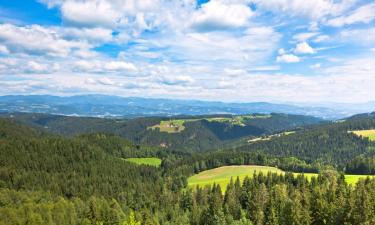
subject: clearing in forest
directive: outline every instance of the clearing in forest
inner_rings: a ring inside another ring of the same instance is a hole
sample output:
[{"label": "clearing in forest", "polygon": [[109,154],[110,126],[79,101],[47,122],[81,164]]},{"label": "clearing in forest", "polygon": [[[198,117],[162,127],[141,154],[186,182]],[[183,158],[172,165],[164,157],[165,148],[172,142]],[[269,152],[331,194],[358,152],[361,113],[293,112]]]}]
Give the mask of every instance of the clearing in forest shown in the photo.
[{"label": "clearing in forest", "polygon": [[123,159],[126,161],[138,164],[139,165],[147,165],[151,166],[160,167],[161,163],[161,159],[157,158],[125,158],[127,159]]},{"label": "clearing in forest", "polygon": [[349,131],[351,132],[357,135],[358,136],[367,137],[370,139],[368,140],[375,141],[375,129],[371,129],[369,130],[361,130]]},{"label": "clearing in forest", "polygon": [[[197,186],[203,187],[207,185],[219,184],[224,192],[226,187],[229,183],[231,178],[235,181],[236,178],[239,177],[241,181],[247,176],[251,178],[254,173],[258,173],[262,172],[265,176],[268,172],[280,174],[285,174],[284,171],[274,167],[261,166],[249,165],[241,165],[239,166],[225,166],[201,172],[188,178],[188,185],[193,188]],[[375,176],[359,175],[345,175],[345,179],[347,183],[353,185],[357,183],[359,179],[365,179],[366,177],[375,178]],[[303,173],[303,174],[309,181],[313,177],[319,175],[314,173]],[[292,173],[296,176],[302,173]]]}]

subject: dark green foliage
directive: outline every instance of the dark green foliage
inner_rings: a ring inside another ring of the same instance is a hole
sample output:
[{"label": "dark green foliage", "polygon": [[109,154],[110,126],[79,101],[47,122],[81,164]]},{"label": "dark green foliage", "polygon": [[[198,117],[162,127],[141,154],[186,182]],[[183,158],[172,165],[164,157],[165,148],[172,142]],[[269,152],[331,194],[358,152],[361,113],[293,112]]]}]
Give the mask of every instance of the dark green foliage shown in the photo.
[{"label": "dark green foliage", "polygon": [[229,122],[209,122],[204,118],[217,117],[226,117],[231,118],[231,115],[190,116],[180,116],[175,118],[180,119],[198,119],[195,121],[186,122],[184,125],[186,129],[181,132],[173,133],[160,132],[156,130],[147,129],[163,120],[168,120],[174,118],[156,117],[128,119],[111,119],[80,117],[72,117],[42,114],[12,113],[14,114],[0,114],[0,116],[5,117],[13,116],[18,121],[59,135],[70,136],[92,133],[99,133],[114,134],[139,144],[162,146],[175,150],[192,151],[197,151],[218,148],[230,145],[243,137],[250,136],[251,137],[270,134],[299,127],[304,125],[320,123],[323,120],[308,116],[304,116],[280,114],[273,114],[268,118],[244,120],[246,126],[233,125]]},{"label": "dark green foliage", "polygon": [[[69,138],[47,135],[37,130],[18,124],[11,120],[0,120],[0,224],[141,224],[246,225],[332,224],[375,225],[375,180],[361,180],[356,186],[350,186],[345,183],[342,174],[325,168],[344,168],[353,170],[364,167],[371,172],[372,162],[369,158],[373,156],[373,145],[366,140],[347,133],[347,129],[357,126],[369,126],[373,124],[362,118],[358,120],[303,129],[292,135],[280,137],[263,143],[258,143],[235,149],[195,153],[187,153],[134,144],[118,136],[100,133],[82,135]],[[322,175],[309,181],[302,176],[267,174],[258,174],[244,180],[242,184],[234,177],[223,194],[219,185],[208,187],[199,187],[195,190],[187,189],[187,176],[196,172],[225,165],[242,165],[245,164],[268,165],[295,171],[320,171]],[[156,156],[163,160],[160,168],[135,165],[120,159],[124,157],[143,157]]]}]

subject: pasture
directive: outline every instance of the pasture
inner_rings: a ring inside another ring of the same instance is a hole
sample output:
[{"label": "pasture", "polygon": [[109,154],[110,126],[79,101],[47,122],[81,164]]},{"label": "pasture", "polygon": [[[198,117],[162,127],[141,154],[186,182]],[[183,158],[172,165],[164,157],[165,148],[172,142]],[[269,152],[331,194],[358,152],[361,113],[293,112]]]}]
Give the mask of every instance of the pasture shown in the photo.
[{"label": "pasture", "polygon": [[[229,183],[231,178],[235,179],[239,176],[241,183],[246,176],[252,177],[254,173],[260,173],[267,174],[268,172],[280,174],[285,174],[286,172],[277,168],[273,167],[262,166],[248,165],[243,165],[239,166],[225,166],[201,172],[188,178],[188,186],[191,187],[211,185],[215,183],[220,185],[223,191],[225,191],[226,187]],[[353,185],[357,183],[359,179],[364,179],[368,176],[364,175],[345,175],[345,179],[347,183]],[[313,177],[319,175],[312,173],[305,173],[303,174],[309,181]],[[296,176],[301,173],[292,173]],[[371,178],[375,178],[375,176],[370,176]]]},{"label": "pasture", "polygon": [[372,129],[368,130],[361,130],[349,131],[351,132],[357,135],[357,136],[368,137],[370,141],[375,141],[375,129]]},{"label": "pasture", "polygon": [[184,124],[185,122],[194,121],[193,119],[188,119],[182,120],[184,119],[180,119],[178,120],[174,120],[162,121],[158,124],[148,128],[149,129],[154,130],[158,128],[160,132],[174,133],[178,133],[183,131],[185,128]]},{"label": "pasture", "polygon": [[157,158],[126,158],[125,161],[133,163],[140,165],[147,165],[151,166],[160,167],[161,163],[161,159]]},{"label": "pasture", "polygon": [[191,122],[201,120],[206,120],[210,122],[215,122],[228,123],[232,125],[245,126],[246,126],[244,122],[245,120],[254,119],[266,119],[271,117],[271,115],[238,115],[240,116],[228,117],[211,117],[196,119],[174,119],[162,121],[160,121],[160,123],[153,126],[148,127],[147,129],[154,130],[158,129],[161,132],[173,133],[177,133],[181,132],[186,129],[185,128],[184,124],[188,122]]}]

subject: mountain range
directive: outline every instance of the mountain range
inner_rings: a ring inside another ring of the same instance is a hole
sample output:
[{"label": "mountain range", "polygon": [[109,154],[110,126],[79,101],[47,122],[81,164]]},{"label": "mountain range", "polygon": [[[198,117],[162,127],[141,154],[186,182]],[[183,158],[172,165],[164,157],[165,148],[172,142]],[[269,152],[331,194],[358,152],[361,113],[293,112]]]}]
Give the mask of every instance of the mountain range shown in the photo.
[{"label": "mountain range", "polygon": [[264,102],[236,103],[231,103],[216,101],[183,100],[171,99],[144,98],[136,97],[125,97],[102,95],[83,95],[60,97],[62,96],[40,95],[8,95],[6,96],[0,96],[0,112],[16,112],[43,113],[74,116],[105,117],[128,117],[126,118],[151,116],[199,115],[230,114],[235,115],[257,113],[279,113],[305,115],[319,117],[325,119],[337,119],[347,117],[359,113],[371,111],[375,111],[375,104],[361,104],[360,106],[347,104],[335,104],[315,106],[310,104],[279,104]]}]

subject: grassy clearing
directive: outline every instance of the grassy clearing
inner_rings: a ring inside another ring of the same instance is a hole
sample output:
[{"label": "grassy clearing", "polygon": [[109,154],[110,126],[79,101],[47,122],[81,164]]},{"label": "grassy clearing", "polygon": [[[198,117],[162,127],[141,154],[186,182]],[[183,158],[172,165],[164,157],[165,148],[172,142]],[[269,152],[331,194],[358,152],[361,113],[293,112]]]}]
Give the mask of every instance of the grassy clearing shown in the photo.
[{"label": "grassy clearing", "polygon": [[243,121],[249,119],[261,118],[265,119],[271,117],[271,115],[240,115],[242,116],[226,117],[213,117],[197,119],[174,119],[166,121],[160,121],[160,123],[156,125],[146,128],[152,130],[159,129],[160,132],[174,133],[178,133],[183,131],[185,128],[184,124],[187,122],[191,122],[201,120],[206,120],[210,122],[216,122],[229,123],[233,125],[246,126]]},{"label": "grassy clearing", "polygon": [[158,167],[160,167],[161,163],[161,159],[157,158],[125,158],[127,159],[123,159],[126,161],[138,164],[139,165],[148,165]]},{"label": "grassy clearing", "polygon": [[195,119],[184,119],[186,120],[180,119],[182,120],[174,120],[162,121],[158,124],[148,128],[149,129],[154,130],[158,128],[160,132],[174,133],[178,133],[183,131],[185,128],[184,123],[187,122],[195,121]]},{"label": "grassy clearing", "polygon": [[274,137],[278,137],[290,135],[296,133],[295,131],[286,131],[286,132],[270,135],[263,137],[259,137],[248,140],[248,143],[251,143],[261,141],[265,141],[270,140]]},{"label": "grassy clearing", "polygon": [[220,185],[223,191],[225,191],[226,187],[230,181],[231,178],[236,179],[238,176],[242,182],[246,176],[251,176],[255,173],[261,172],[265,174],[271,172],[281,174],[285,173],[283,171],[274,167],[258,166],[226,166],[204,171],[189,178],[188,179],[188,184],[190,187],[211,185],[211,184],[215,183]]},{"label": "grassy clearing", "polygon": [[367,137],[370,139],[368,140],[375,141],[375,129],[371,129],[369,130],[363,130],[349,131],[351,132],[357,135],[358,136]]},{"label": "grassy clearing", "polygon": [[[235,179],[239,176],[241,183],[246,176],[252,177],[254,173],[258,173],[263,172],[261,173],[266,174],[269,172],[280,174],[285,174],[285,172],[277,168],[273,167],[262,166],[246,165],[239,166],[226,166],[204,171],[188,178],[188,185],[191,187],[211,185],[214,183],[220,185],[223,191],[225,191],[226,187],[229,183],[231,178]],[[356,184],[359,179],[363,179],[367,177],[366,175],[345,175],[345,179],[348,184]],[[303,174],[309,181],[313,177],[319,175],[312,173],[305,173]],[[296,176],[301,174],[299,173],[293,173]],[[375,178],[375,176],[370,176],[371,178]]]},{"label": "grassy clearing", "polygon": [[374,175],[368,176],[370,175],[345,175],[345,181],[349,184],[355,185],[359,180],[360,179],[366,179],[368,177],[374,179],[375,179],[375,176]]}]

